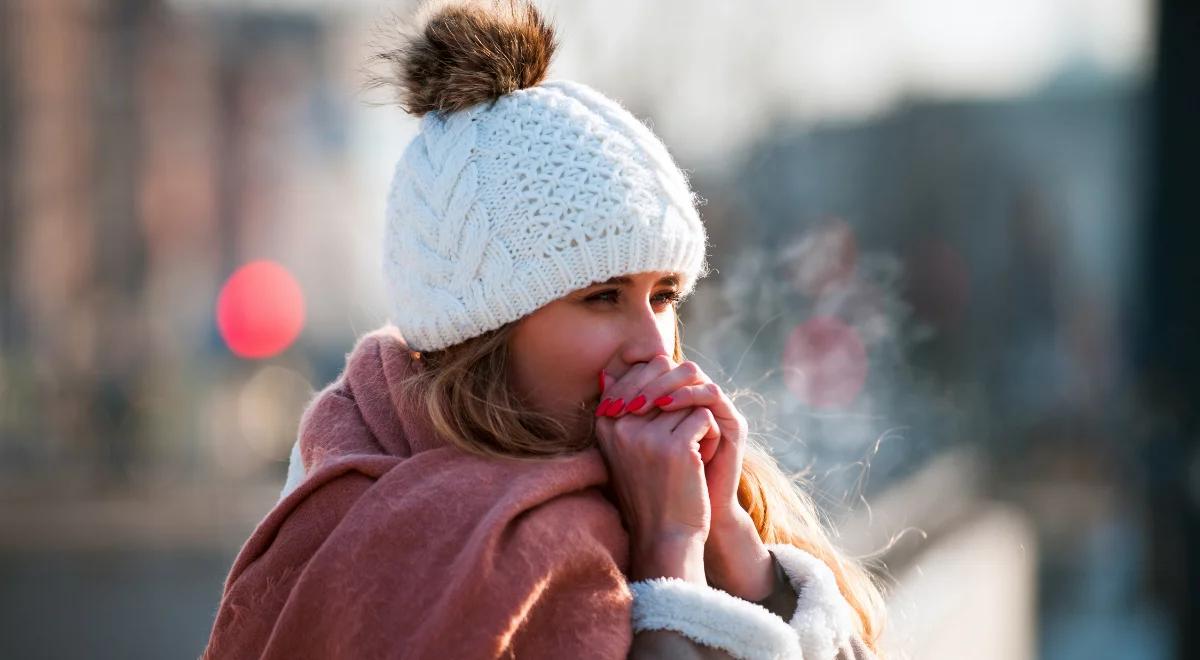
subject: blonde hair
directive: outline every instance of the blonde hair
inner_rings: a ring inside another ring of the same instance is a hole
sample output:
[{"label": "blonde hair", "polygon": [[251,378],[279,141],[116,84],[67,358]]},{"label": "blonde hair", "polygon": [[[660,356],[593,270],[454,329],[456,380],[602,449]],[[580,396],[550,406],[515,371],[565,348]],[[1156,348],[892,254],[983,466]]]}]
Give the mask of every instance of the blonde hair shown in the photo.
[{"label": "blonde hair", "polygon": [[[444,440],[472,454],[521,460],[537,460],[584,450],[594,445],[594,433],[575,438],[561,421],[525,405],[508,381],[509,338],[517,321],[439,351],[411,354],[426,365],[407,379],[403,391],[426,410],[436,433]],[[855,559],[840,551],[831,540],[828,527],[810,495],[796,482],[796,475],[787,476],[763,443],[752,434],[748,438],[737,495],[740,505],[749,513],[764,543],[786,543],[806,550],[827,564],[835,576],[841,592],[857,615],[858,631],[864,643],[882,659],[878,643],[885,619],[885,607],[881,590],[872,574]],[[682,350],[682,325],[677,319],[673,357],[677,364],[685,359]]]}]

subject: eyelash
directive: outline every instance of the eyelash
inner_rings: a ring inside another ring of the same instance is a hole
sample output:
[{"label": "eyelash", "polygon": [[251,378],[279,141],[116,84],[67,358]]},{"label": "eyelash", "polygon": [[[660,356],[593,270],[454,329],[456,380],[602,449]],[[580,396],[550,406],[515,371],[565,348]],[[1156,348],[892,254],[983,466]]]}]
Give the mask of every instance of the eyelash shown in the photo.
[{"label": "eyelash", "polygon": [[[677,291],[671,291],[658,294],[655,298],[662,298],[666,304],[674,305],[682,300],[682,295]],[[613,294],[619,295],[619,291],[614,289],[599,292],[585,299],[589,302],[605,302],[614,303],[617,301],[603,299],[602,296]]]}]

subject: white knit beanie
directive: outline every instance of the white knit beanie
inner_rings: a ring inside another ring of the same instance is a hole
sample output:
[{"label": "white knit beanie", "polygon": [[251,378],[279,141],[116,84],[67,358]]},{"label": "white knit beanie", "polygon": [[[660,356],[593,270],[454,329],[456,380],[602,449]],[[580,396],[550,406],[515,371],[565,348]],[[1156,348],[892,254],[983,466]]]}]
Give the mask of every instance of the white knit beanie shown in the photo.
[{"label": "white knit beanie", "polygon": [[563,80],[542,82],[555,46],[553,33],[531,4],[456,1],[425,4],[412,23],[411,34],[400,47],[379,56],[393,63],[401,105],[421,118],[420,130],[395,167],[388,200],[384,247],[384,272],[392,320],[413,349],[434,352],[511,322],[570,292],[618,275],[669,270],[680,274],[679,292],[686,297],[707,273],[707,237],[686,178],[657,136],[621,105],[582,83]]}]

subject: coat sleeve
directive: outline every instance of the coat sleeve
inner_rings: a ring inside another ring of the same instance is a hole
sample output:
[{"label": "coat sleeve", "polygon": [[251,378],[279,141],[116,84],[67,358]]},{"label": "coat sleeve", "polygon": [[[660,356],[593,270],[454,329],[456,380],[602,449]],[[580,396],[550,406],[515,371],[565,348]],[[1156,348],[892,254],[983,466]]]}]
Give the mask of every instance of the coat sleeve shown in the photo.
[{"label": "coat sleeve", "polygon": [[[793,610],[787,621],[799,639],[803,658],[819,660],[875,660],[875,655],[862,640],[854,624],[856,615],[839,590],[835,577],[827,565],[806,551],[787,544],[769,544],[769,549],[792,589],[789,594],[795,598]],[[779,607],[782,597],[777,591],[768,598],[774,607]]]},{"label": "coat sleeve", "polygon": [[648,630],[636,633],[628,658],[632,660],[731,660],[736,658],[723,650],[701,644],[675,631],[663,629],[664,630]]},{"label": "coat sleeve", "polygon": [[[797,646],[788,645],[775,651],[733,647],[732,652],[702,644],[672,629],[644,630],[636,634],[629,657],[638,659],[681,658],[689,660],[727,659],[745,657],[801,657],[819,660],[876,660],[876,656],[861,639],[856,630],[846,632],[826,624],[817,624],[816,611],[823,609],[834,609],[845,600],[838,593],[829,591],[817,566],[807,561],[808,557],[801,555],[799,560],[790,549],[771,550],[775,574],[775,585],[772,593],[755,604],[764,608],[791,628],[790,634],[798,641],[802,638],[822,637],[821,633],[833,643],[820,650],[810,641],[810,649],[806,654]],[[722,627],[728,626],[730,622],[722,620]],[[789,558],[781,561],[780,554]],[[833,617],[826,617],[824,621],[831,621]],[[793,577],[799,586],[793,586]]]},{"label": "coat sleeve", "polygon": [[772,592],[766,598],[754,602],[770,611],[785,621],[790,621],[794,614],[798,604],[798,595],[780,561],[775,552],[770,552],[774,571],[774,584]]},{"label": "coat sleeve", "polygon": [[[703,645],[671,630],[648,630],[635,635],[629,658],[639,660],[729,660],[735,657],[720,649]],[[835,660],[877,660],[875,656],[857,635],[851,638],[846,646],[840,648]]]},{"label": "coat sleeve", "polygon": [[731,657],[750,659],[780,659],[800,657],[799,640],[794,630],[784,620],[760,605],[739,598],[708,585],[701,585],[675,578],[661,577],[637,581],[629,585],[634,594],[632,617],[634,634],[663,630],[674,631],[704,646],[719,649]]},{"label": "coat sleeve", "polygon": [[840,648],[836,660],[877,660],[876,656],[866,645],[857,634],[850,638],[847,644]]}]

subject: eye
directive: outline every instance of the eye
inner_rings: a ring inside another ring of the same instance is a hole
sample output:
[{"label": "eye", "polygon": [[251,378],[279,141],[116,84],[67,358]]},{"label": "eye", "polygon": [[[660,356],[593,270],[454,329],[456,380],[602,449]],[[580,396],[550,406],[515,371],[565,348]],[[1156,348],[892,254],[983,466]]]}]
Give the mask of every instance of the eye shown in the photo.
[{"label": "eye", "polygon": [[663,305],[674,305],[681,301],[682,297],[678,291],[672,290],[662,292],[655,297],[661,301]]},{"label": "eye", "polygon": [[614,303],[618,301],[619,291],[615,289],[609,289],[594,294],[587,297],[585,301],[592,302],[605,302]]},{"label": "eye", "polygon": [[[589,302],[598,302],[612,304],[616,304],[619,300],[620,291],[616,289],[609,289],[590,295],[585,300]],[[668,290],[656,294],[653,298],[657,307],[673,305],[679,302],[682,298],[679,292],[674,290]]]}]

